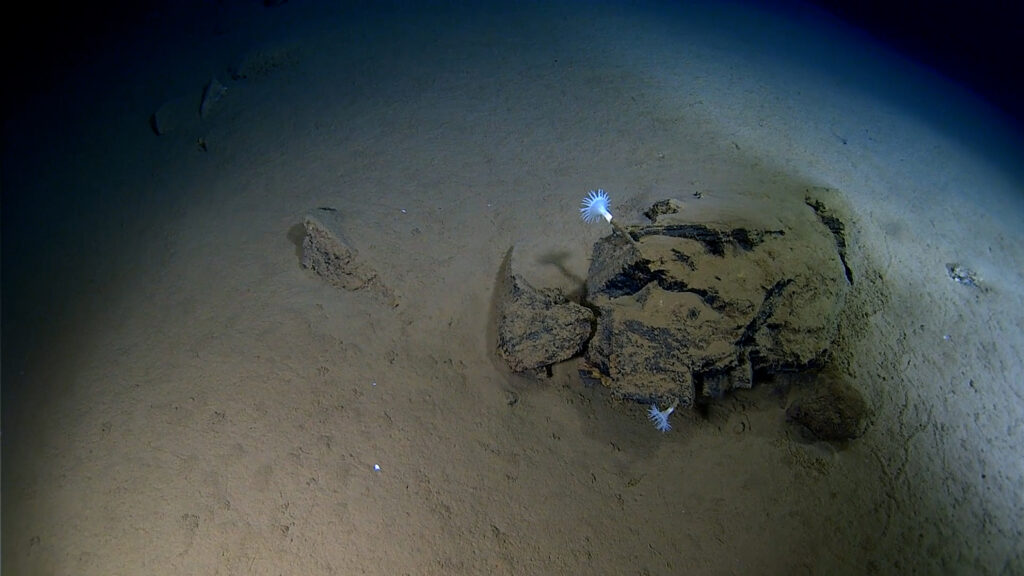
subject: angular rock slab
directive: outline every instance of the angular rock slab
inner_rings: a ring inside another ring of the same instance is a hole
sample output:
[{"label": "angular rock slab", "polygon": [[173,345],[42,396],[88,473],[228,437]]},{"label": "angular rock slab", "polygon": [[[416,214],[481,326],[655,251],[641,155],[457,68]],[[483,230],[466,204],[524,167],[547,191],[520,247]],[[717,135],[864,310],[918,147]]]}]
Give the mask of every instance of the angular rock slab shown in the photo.
[{"label": "angular rock slab", "polygon": [[536,289],[521,275],[514,271],[511,249],[503,264],[501,275],[502,279],[498,295],[498,353],[515,373],[539,370],[577,355],[592,332],[594,317],[591,310],[567,299],[558,289]]},{"label": "angular rock slab", "polygon": [[821,364],[838,329],[838,320],[849,284],[833,235],[810,208],[787,215],[789,222],[772,218],[692,221],[680,207],[682,203],[672,200],[658,203],[648,212],[652,225],[628,227],[636,245],[614,234],[596,242],[587,281],[587,298],[598,311],[597,328],[585,358],[600,375],[602,382],[620,397],[646,401],[670,402],[677,399],[683,407],[694,404],[699,395],[715,398],[734,388],[750,388],[755,371],[773,372],[804,369]]},{"label": "angular rock slab", "polygon": [[355,249],[345,240],[339,220],[335,211],[321,209],[315,214],[308,215],[304,218],[303,225],[305,232],[302,245],[302,266],[312,271],[332,286],[348,291],[366,290],[372,293],[389,306],[397,306],[398,302],[393,292],[383,281],[374,268],[363,260]]}]

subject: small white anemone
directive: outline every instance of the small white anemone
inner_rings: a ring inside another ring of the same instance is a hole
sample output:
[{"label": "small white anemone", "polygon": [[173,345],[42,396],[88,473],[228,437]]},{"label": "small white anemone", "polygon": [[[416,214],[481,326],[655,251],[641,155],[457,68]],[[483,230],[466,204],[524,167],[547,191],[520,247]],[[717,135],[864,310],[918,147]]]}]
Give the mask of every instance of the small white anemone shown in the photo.
[{"label": "small white anemone", "polygon": [[648,417],[659,431],[664,432],[671,430],[671,426],[668,420],[669,417],[674,411],[678,405],[678,399],[669,407],[663,411],[658,409],[657,404],[652,404],[649,408],[648,413]]},{"label": "small white anemone", "polygon": [[595,191],[591,190],[583,200],[580,210],[582,219],[589,223],[597,221],[599,217],[603,217],[606,221],[610,223],[613,217],[609,210],[609,197],[603,189]]}]

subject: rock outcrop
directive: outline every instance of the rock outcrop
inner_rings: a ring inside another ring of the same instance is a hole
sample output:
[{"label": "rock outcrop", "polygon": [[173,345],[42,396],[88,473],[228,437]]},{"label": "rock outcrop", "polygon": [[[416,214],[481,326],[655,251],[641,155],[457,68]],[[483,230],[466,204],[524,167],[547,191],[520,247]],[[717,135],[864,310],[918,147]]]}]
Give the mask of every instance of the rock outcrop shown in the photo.
[{"label": "rock outcrop", "polygon": [[750,388],[755,373],[803,370],[822,365],[837,331],[839,316],[850,281],[848,268],[840,254],[834,228],[823,224],[814,205],[785,222],[772,217],[695,220],[681,211],[679,202],[672,200],[657,203],[648,213],[651,225],[626,227],[635,243],[615,234],[597,241],[588,275],[586,300],[598,311],[597,327],[585,358],[607,387],[620,397],[646,401],[678,402],[683,406],[693,405],[699,397],[716,398],[733,388]]}]

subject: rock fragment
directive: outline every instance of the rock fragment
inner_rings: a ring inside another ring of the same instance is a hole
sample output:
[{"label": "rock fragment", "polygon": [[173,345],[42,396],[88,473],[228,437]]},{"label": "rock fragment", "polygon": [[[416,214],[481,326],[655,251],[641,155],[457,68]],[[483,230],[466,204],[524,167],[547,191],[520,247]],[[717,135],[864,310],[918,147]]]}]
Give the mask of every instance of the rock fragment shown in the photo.
[{"label": "rock fragment", "polygon": [[205,120],[217,107],[227,92],[227,87],[220,83],[216,77],[212,77],[210,81],[205,87],[200,105],[200,117]]},{"label": "rock fragment", "polygon": [[539,370],[577,355],[592,333],[593,313],[585,307],[570,301],[559,290],[534,288],[521,274],[514,272],[511,249],[502,266],[502,281],[498,295],[498,352],[513,372],[526,372]]},{"label": "rock fragment", "polygon": [[388,305],[397,306],[398,302],[392,290],[387,287],[374,268],[363,260],[355,249],[345,240],[335,212],[331,210],[320,210],[314,215],[307,215],[303,222],[305,233],[302,244],[302,266],[312,271],[331,285],[347,291],[366,290],[373,293]]},{"label": "rock fragment", "polygon": [[786,412],[788,418],[802,425],[817,438],[830,441],[842,441],[861,437],[868,426],[869,412],[868,405],[858,390],[843,380],[828,379],[818,383],[812,388],[806,391],[789,405]]}]

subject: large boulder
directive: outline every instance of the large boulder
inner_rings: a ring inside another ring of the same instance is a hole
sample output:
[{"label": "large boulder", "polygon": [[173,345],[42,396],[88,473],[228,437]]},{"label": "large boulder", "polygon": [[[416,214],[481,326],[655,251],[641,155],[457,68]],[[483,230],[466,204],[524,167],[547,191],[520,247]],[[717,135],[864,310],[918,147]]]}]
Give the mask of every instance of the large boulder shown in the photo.
[{"label": "large boulder", "polygon": [[809,198],[805,207],[785,215],[747,214],[690,214],[674,199],[657,203],[647,214],[652,224],[626,227],[635,243],[616,233],[596,242],[588,275],[586,299],[598,311],[597,326],[585,357],[602,382],[619,397],[647,401],[670,402],[676,400],[683,406],[693,405],[700,396],[715,398],[733,388],[750,388],[755,373],[800,370],[821,366],[837,331],[839,316],[851,278],[846,262],[842,226],[828,225],[820,207]]}]

